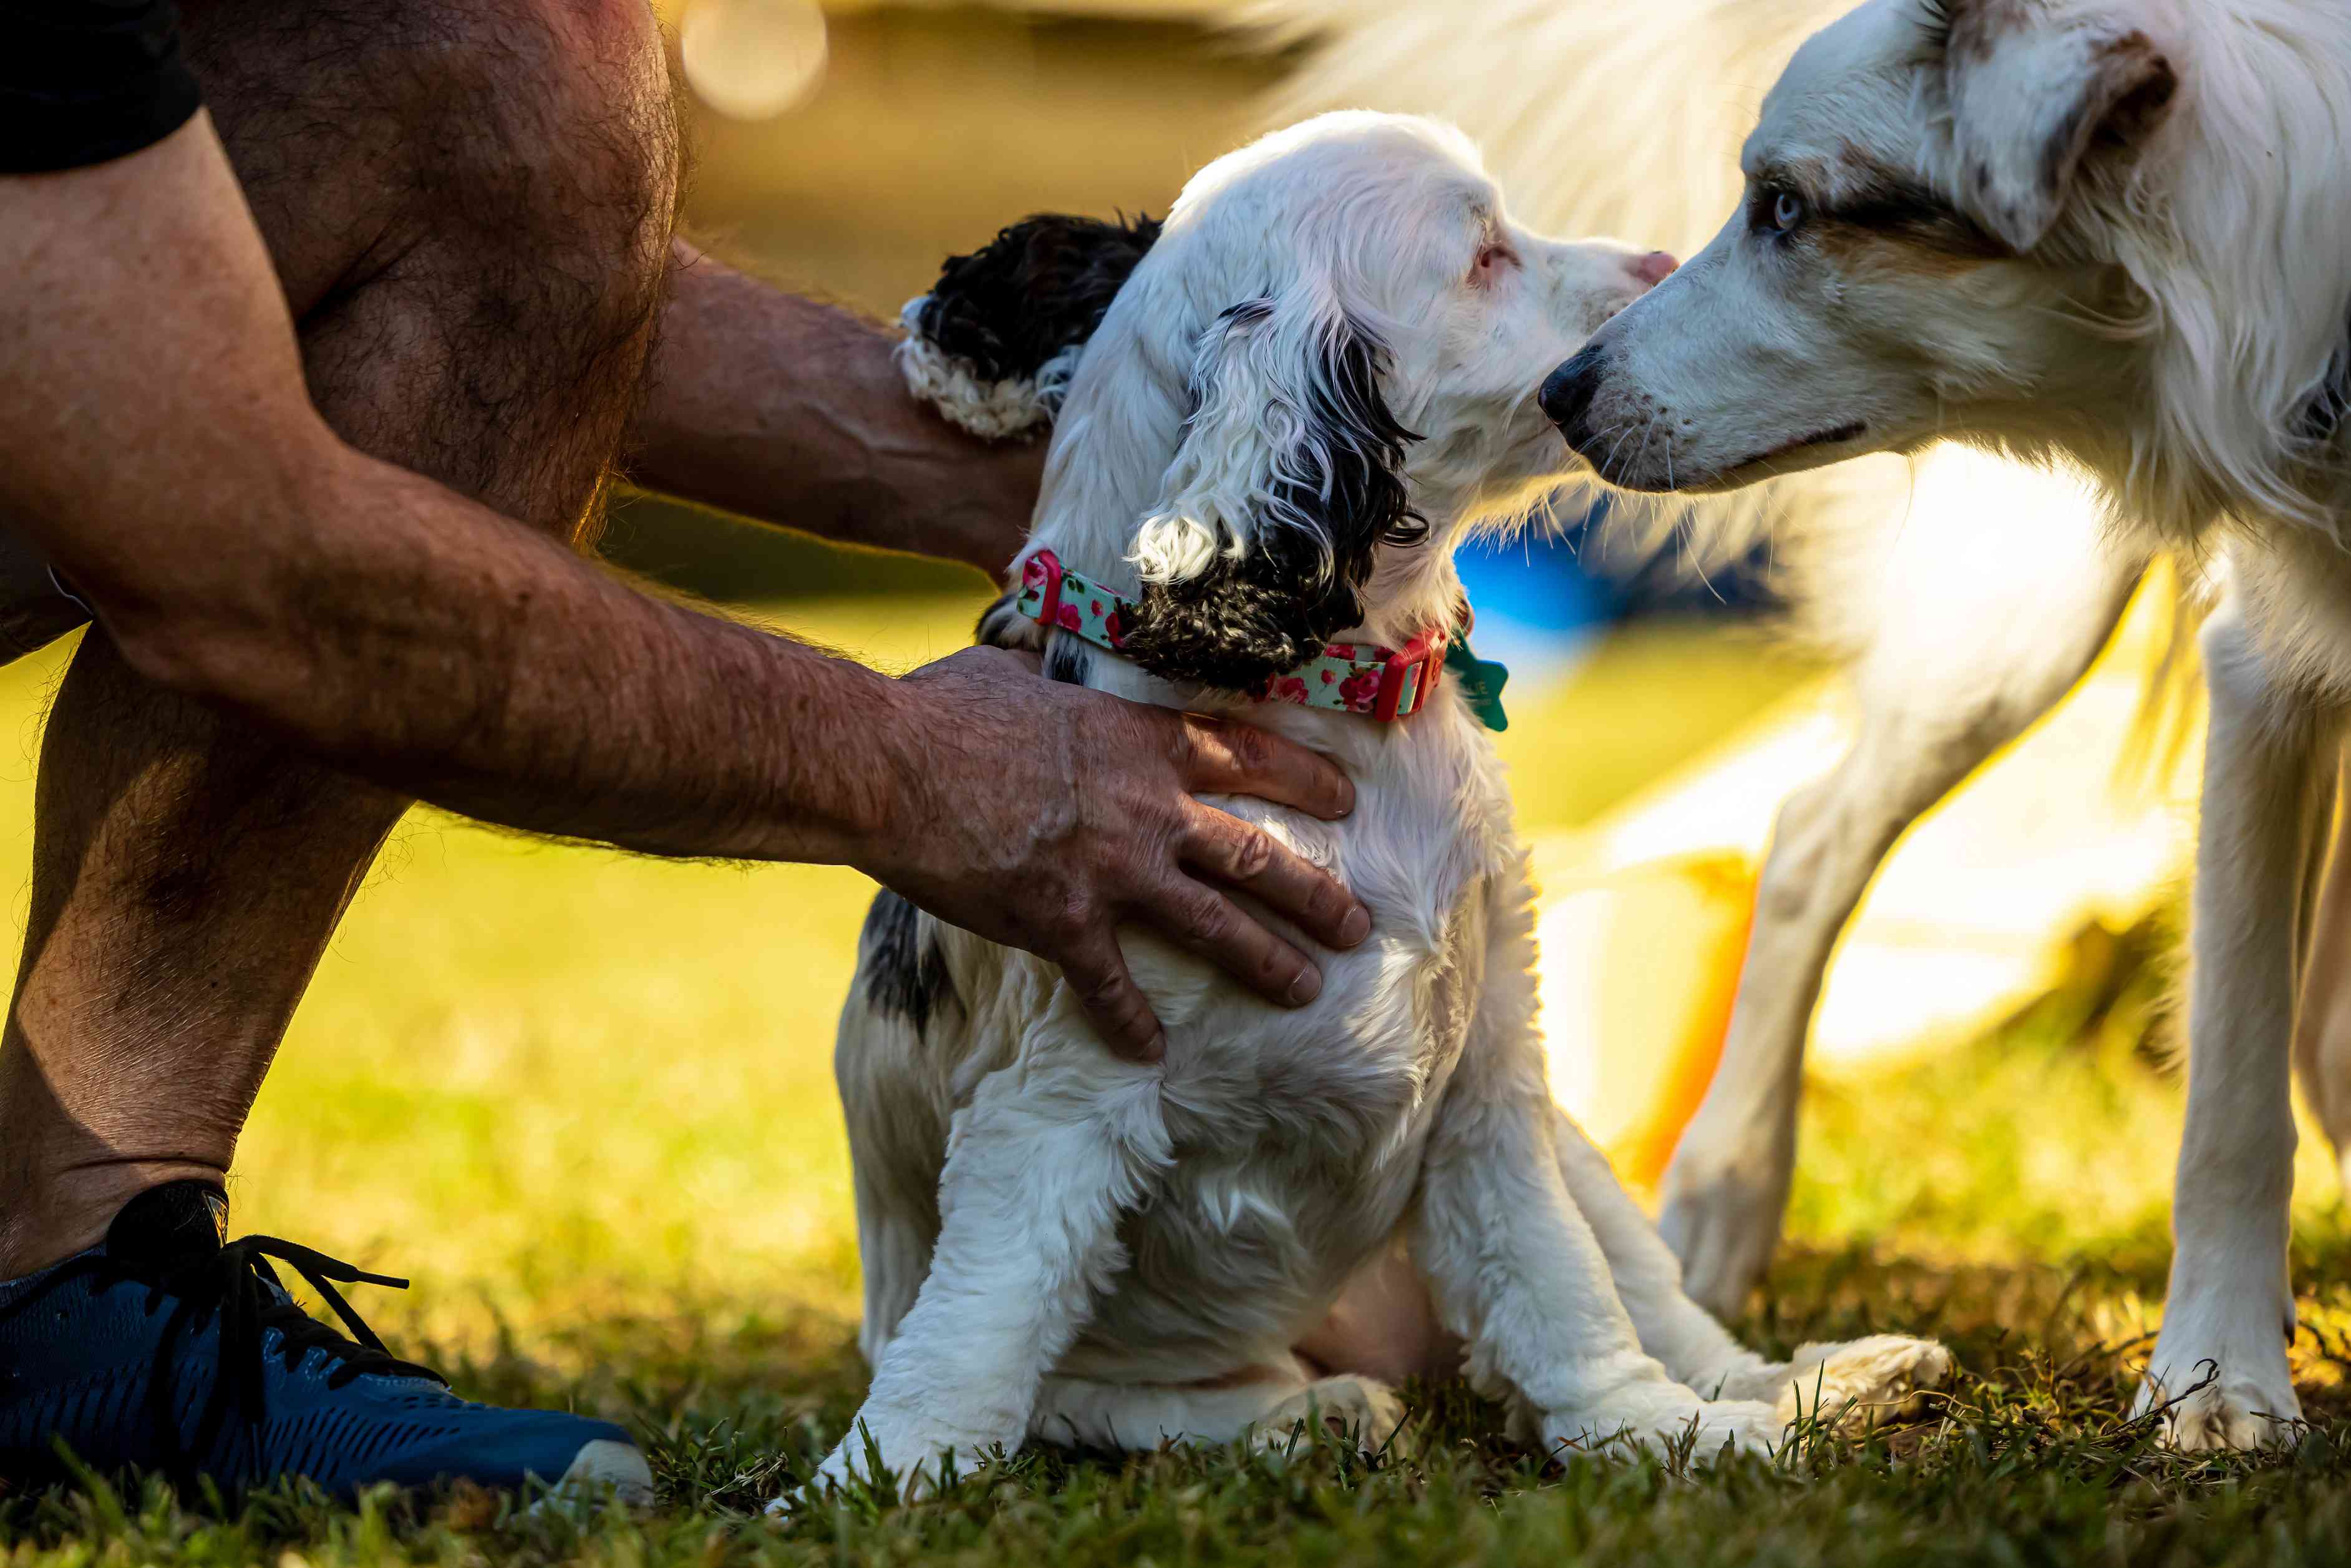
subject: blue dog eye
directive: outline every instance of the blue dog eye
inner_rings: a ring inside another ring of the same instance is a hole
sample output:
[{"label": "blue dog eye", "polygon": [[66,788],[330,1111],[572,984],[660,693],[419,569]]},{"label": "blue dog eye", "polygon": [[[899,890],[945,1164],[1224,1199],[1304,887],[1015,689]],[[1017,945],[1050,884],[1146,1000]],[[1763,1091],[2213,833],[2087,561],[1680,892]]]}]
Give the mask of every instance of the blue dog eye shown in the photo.
[{"label": "blue dog eye", "polygon": [[1771,218],[1774,228],[1782,233],[1792,230],[1802,221],[1805,211],[1803,202],[1792,193],[1782,191],[1778,194],[1771,212]]}]

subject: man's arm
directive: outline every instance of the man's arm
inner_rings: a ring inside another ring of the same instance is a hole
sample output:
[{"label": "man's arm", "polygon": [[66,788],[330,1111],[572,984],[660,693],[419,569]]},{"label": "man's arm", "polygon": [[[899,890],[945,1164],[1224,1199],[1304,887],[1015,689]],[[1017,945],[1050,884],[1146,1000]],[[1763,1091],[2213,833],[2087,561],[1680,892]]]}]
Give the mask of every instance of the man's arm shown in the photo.
[{"label": "man's arm", "polygon": [[202,116],[147,151],[84,171],[0,179],[0,509],[68,573],[133,664],[152,679],[245,713],[363,778],[490,821],[666,853],[834,861],[856,864],[947,919],[1059,962],[1113,1043],[1148,1056],[1158,1030],[1119,956],[1113,927],[1128,918],[1165,928],[1276,999],[1303,1000],[1320,987],[1313,967],[1227,896],[1242,888],[1324,942],[1360,940],[1369,919],[1336,883],[1263,834],[1191,799],[1194,791],[1240,791],[1335,816],[1352,802],[1347,782],[1324,761],[1265,737],[1036,680],[1014,655],[975,650],[896,682],[791,643],[641,596],[529,529],[338,442],[307,399],[287,308],[208,120]]},{"label": "man's arm", "polygon": [[732,269],[681,241],[674,246],[674,294],[663,318],[646,400],[632,431],[631,477],[651,489],[840,540],[961,560],[998,578],[1025,534],[1041,474],[1043,443],[986,444],[954,428],[910,397],[893,358],[895,338],[847,311],[789,294]]}]

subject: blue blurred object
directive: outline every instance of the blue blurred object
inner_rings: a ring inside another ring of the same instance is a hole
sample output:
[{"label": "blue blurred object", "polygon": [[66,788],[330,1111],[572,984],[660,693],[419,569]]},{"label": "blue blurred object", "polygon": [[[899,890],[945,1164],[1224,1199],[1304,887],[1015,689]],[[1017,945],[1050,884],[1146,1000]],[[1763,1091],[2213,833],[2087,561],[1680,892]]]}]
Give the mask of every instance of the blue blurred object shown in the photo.
[{"label": "blue blurred object", "polygon": [[1649,615],[1676,615],[1711,618],[1748,616],[1773,607],[1768,546],[1760,545],[1747,559],[1697,571],[1671,549],[1614,575],[1587,567],[1584,548],[1593,530],[1604,525],[1605,501],[1560,528],[1533,528],[1507,542],[1482,540],[1459,549],[1456,562],[1477,614],[1474,641],[1480,653],[1510,665],[1530,683],[1552,681],[1572,671],[1611,623]]},{"label": "blue blurred object", "polygon": [[1520,679],[1531,685],[1552,681],[1571,671],[1620,611],[1618,587],[1588,573],[1577,557],[1574,539],[1531,532],[1509,542],[1479,541],[1458,550],[1456,561],[1476,614],[1473,642],[1479,655],[1509,665]]}]

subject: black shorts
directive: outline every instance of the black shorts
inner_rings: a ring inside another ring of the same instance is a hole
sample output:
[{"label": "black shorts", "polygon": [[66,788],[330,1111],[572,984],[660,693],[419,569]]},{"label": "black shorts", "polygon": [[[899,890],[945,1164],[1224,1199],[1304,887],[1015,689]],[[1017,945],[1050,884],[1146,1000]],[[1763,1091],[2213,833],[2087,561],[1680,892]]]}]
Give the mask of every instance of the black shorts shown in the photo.
[{"label": "black shorts", "polygon": [[[34,5],[0,6],[8,37],[0,55],[0,177],[54,172],[110,161],[152,146],[186,123],[201,105],[197,84],[182,54],[176,9],[170,0],[37,0]],[[0,663],[31,651],[89,621],[89,612],[20,536],[0,525]]]},{"label": "black shorts", "polygon": [[200,104],[199,88],[182,54],[176,6],[168,0],[36,0],[36,4],[0,5],[7,44],[0,52],[0,174],[48,172],[102,162],[140,151],[171,134],[193,116]]}]

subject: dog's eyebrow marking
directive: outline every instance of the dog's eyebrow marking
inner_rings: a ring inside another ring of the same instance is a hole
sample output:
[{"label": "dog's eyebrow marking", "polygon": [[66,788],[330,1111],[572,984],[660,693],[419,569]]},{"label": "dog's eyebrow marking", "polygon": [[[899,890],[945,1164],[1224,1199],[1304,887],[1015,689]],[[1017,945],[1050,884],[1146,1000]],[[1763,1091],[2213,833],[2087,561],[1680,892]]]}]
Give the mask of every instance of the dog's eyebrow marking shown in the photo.
[{"label": "dog's eyebrow marking", "polygon": [[869,1005],[878,1013],[907,1019],[920,1038],[925,1034],[930,1019],[942,1004],[963,1005],[947,969],[944,955],[935,933],[927,942],[921,940],[920,911],[899,894],[883,889],[872,905],[862,933],[860,974]]},{"label": "dog's eyebrow marking", "polygon": [[1823,205],[1822,216],[1832,222],[1905,238],[1949,256],[1976,261],[2011,258],[2015,251],[1924,183],[1855,147],[1847,146],[1838,166],[1837,193]]}]

